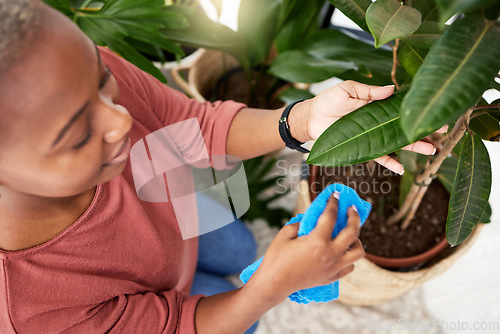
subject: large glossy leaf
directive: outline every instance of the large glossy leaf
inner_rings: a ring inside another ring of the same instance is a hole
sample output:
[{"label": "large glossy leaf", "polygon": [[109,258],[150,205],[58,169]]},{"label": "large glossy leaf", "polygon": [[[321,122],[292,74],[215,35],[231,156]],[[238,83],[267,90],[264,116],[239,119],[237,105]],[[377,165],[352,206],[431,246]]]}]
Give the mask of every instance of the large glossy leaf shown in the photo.
[{"label": "large glossy leaf", "polygon": [[396,0],[378,0],[370,5],[366,12],[366,21],[370,31],[375,40],[375,47],[379,47],[388,42],[397,38],[402,38],[410,36],[413,32],[417,30],[421,23],[421,13],[416,9],[406,6],[398,1]]},{"label": "large glossy leaf", "polygon": [[138,67],[154,76],[162,82],[166,82],[166,79],[159,69],[127,42],[125,40],[124,36],[119,34],[116,29],[115,31],[108,23],[92,20],[82,19],[84,20],[80,20],[79,25],[84,32],[97,44],[103,46],[107,46],[112,50],[119,54]]},{"label": "large glossy leaf", "polygon": [[467,135],[462,146],[460,156],[451,194],[450,199],[446,229],[446,236],[449,244],[453,246],[458,245],[466,239],[480,220],[485,209],[488,203],[491,187],[491,165],[489,155],[487,150],[480,138],[476,136]]},{"label": "large glossy leaf", "polygon": [[310,154],[307,159],[307,163],[325,166],[343,166],[362,162],[370,160],[395,151],[410,144],[399,125],[399,110],[404,93],[397,93],[385,100],[372,102],[353,112],[342,117],[323,132],[314,144]]},{"label": "large glossy leaf", "polygon": [[238,30],[245,39],[248,45],[247,52],[247,61],[251,66],[255,66],[262,62],[267,58],[271,45],[277,33],[277,28],[280,12],[281,0],[241,0],[238,15]]},{"label": "large glossy leaf", "polygon": [[369,31],[368,27],[366,23],[366,11],[368,7],[372,4],[371,0],[329,0],[333,5],[354,22],[361,28],[366,31]]},{"label": "large glossy leaf", "polygon": [[435,0],[438,4],[439,9],[440,13],[440,22],[443,24],[456,13],[469,11],[474,10],[481,7],[486,7],[496,3],[499,0]]},{"label": "large glossy leaf", "polygon": [[[294,59],[285,53],[278,56],[271,65],[271,72],[279,77],[284,78],[290,75],[288,71],[294,72],[294,78],[302,82],[313,80],[321,81],[329,78],[333,75],[341,76],[346,70],[339,72],[340,68],[330,68],[330,66],[338,64],[337,61],[348,62],[352,67],[350,68],[361,70],[359,76],[362,78],[350,78],[359,80],[368,79],[380,80],[377,82],[370,82],[374,84],[387,84],[391,83],[390,73],[392,66],[392,52],[380,49],[376,49],[371,45],[352,38],[337,30],[326,29],[317,31],[312,34],[303,42],[298,51],[294,52]],[[284,65],[283,58],[287,58],[286,66],[276,70],[277,64]],[[299,57],[299,52],[302,53]]]},{"label": "large glossy leaf", "polygon": [[[445,159],[442,164],[438,172],[438,179],[448,192],[451,194],[454,180],[456,174],[458,163],[458,157],[452,156]],[[492,210],[490,205],[488,204],[485,209],[479,221],[481,223],[489,223],[491,218]]]},{"label": "large glossy leaf", "polygon": [[411,87],[403,102],[401,110],[401,124],[409,139],[413,139],[431,133],[443,125],[455,120],[468,109],[474,105],[480,97],[500,68],[500,48],[495,46],[500,44],[500,33],[493,23],[485,20],[480,17],[469,17],[456,22],[450,27],[433,47],[415,76]]},{"label": "large glossy leaf", "polygon": [[[318,29],[318,16],[324,3],[324,0],[308,0],[306,7],[304,3],[295,1],[293,6],[290,4],[288,10],[292,11],[288,15],[286,21],[279,28],[278,33],[275,39],[276,49],[280,53],[297,48],[309,34]],[[291,3],[292,2],[288,1],[286,2]]]},{"label": "large glossy leaf", "polygon": [[428,52],[428,50],[416,48],[411,45],[401,41],[398,51],[398,58],[404,68],[411,76],[415,76],[415,75],[419,68],[423,63],[426,56]]},{"label": "large glossy leaf", "polygon": [[416,31],[411,35],[403,39],[406,42],[414,47],[419,48],[430,49],[435,42],[440,38],[444,31],[446,27],[442,28],[440,24],[436,22],[424,21]]},{"label": "large glossy leaf", "polygon": [[314,83],[327,79],[342,73],[350,69],[356,69],[360,68],[354,62],[346,61],[331,60],[326,58],[319,58],[312,56],[300,51],[288,51],[275,58],[271,65],[269,72],[275,76],[282,79],[293,82]]},{"label": "large glossy leaf", "polygon": [[472,131],[482,139],[490,141],[500,141],[500,125],[499,120],[489,113],[486,113],[475,117],[470,120],[469,126]]},{"label": "large glossy leaf", "polygon": [[178,55],[183,55],[183,50],[176,44],[170,41],[158,31],[162,28],[170,28],[174,29],[186,27],[188,23],[185,17],[179,13],[169,13],[162,10],[162,3],[155,0],[146,0],[139,2],[132,0],[107,0],[101,8],[91,9],[76,9],[73,19],[80,27],[96,44],[105,45],[139,67],[165,82],[166,80],[162,73],[133,46],[128,42],[134,40],[150,44],[154,47],[159,47]]}]

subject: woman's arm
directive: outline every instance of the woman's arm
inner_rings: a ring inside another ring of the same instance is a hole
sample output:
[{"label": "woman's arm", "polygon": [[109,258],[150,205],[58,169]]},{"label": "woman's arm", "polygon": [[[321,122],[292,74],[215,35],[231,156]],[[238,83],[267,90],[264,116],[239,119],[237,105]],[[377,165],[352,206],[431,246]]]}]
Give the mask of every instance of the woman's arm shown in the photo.
[{"label": "woman's arm", "polygon": [[[289,125],[292,136],[300,142],[317,139],[322,132],[343,116],[373,101],[385,99],[392,95],[394,90],[393,86],[380,87],[367,85],[352,81],[346,81],[325,90],[313,98],[296,104],[292,109],[289,115]],[[285,146],[278,133],[278,122],[284,108],[276,110],[263,110],[246,108],[237,113],[231,124],[226,145],[228,154],[237,156],[244,160],[267,153]],[[386,155],[374,160],[395,173],[403,173],[403,167],[400,163]],[[434,148],[432,144],[419,141],[404,148],[415,152],[428,155],[434,153]]]},{"label": "woman's arm", "polygon": [[287,225],[280,230],[268,249],[260,266],[243,288],[203,298],[198,303],[195,315],[195,322],[197,333],[202,334],[212,333],[221,334],[242,333],[254,323],[266,312],[283,301],[287,296],[296,291],[316,286],[325,285],[337,280],[351,272],[354,267],[353,263],[364,256],[364,250],[358,238],[360,227],[360,219],[358,215],[351,207],[348,211],[348,219],[347,226],[333,240],[331,236],[336,222],[338,201],[332,196],[329,201],[314,230],[308,235],[297,237],[299,223]]},{"label": "woman's arm", "polygon": [[[237,156],[243,160],[265,154],[284,147],[285,145],[280,136],[278,130],[278,122],[285,107],[275,110],[270,110],[246,108],[239,111],[235,116],[231,124],[229,131],[227,143],[227,151],[229,155]],[[310,101],[306,100],[295,105],[289,116],[288,122],[292,136],[301,142],[305,142],[311,140],[303,123],[307,116]]]}]

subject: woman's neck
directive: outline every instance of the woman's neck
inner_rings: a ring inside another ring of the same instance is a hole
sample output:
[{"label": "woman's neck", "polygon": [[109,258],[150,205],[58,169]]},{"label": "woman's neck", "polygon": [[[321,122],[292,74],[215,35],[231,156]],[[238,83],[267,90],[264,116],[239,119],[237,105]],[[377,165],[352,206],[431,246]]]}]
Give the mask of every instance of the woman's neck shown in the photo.
[{"label": "woman's neck", "polygon": [[0,189],[0,232],[0,249],[8,251],[13,251],[30,248],[43,243],[51,239],[56,236],[73,223],[83,214],[90,205],[95,194],[96,187],[76,196],[60,198],[51,198],[35,196],[6,189]]}]

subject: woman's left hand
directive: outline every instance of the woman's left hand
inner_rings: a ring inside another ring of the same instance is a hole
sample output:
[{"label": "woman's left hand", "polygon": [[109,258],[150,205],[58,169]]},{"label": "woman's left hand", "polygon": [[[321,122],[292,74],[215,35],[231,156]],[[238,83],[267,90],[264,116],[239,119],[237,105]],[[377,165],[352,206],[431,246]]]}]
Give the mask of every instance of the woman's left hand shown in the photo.
[{"label": "woman's left hand", "polygon": [[[301,132],[306,136],[308,140],[314,140],[332,124],[343,116],[373,101],[386,99],[392,95],[394,91],[394,86],[373,86],[351,81],[345,81],[325,90],[304,104],[303,108],[307,117],[307,121],[302,123],[302,126],[306,126],[306,130]],[[428,155],[435,154],[435,149],[432,144],[421,141],[419,141],[402,148],[402,149]],[[397,161],[387,155],[375,159],[375,161],[394,172],[400,174],[404,172],[403,166]],[[446,126],[437,131],[441,133],[446,132]]]}]

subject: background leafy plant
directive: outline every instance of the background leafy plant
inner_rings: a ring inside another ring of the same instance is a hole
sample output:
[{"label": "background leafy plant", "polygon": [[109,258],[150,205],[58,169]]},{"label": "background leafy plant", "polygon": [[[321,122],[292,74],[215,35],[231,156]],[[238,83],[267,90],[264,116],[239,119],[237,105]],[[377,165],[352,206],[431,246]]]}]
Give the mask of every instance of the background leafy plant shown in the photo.
[{"label": "background leafy plant", "polygon": [[160,50],[165,50],[179,57],[183,56],[184,52],[178,44],[168,39],[160,30],[166,31],[185,28],[189,25],[187,18],[181,13],[167,10],[163,0],[108,0],[104,1],[88,0],[44,0],[44,2],[63,13],[76,23],[86,35],[90,37],[97,45],[106,46],[143,70],[151,74],[163,82],[167,80],[155,65],[143,55],[146,54],[158,54]]}]

